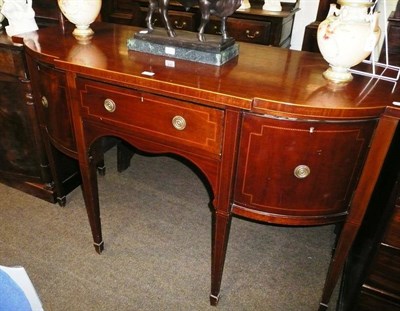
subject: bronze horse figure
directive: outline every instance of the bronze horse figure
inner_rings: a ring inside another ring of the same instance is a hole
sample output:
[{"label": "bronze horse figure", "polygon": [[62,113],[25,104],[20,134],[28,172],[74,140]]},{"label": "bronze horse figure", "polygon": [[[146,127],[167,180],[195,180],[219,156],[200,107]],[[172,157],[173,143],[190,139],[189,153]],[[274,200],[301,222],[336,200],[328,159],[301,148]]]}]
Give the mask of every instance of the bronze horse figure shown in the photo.
[{"label": "bronze horse figure", "polygon": [[[226,23],[227,17],[233,14],[240,6],[242,0],[178,0],[187,10],[198,3],[201,14],[201,22],[199,27],[197,36],[200,42],[204,42],[205,38],[204,33],[205,27],[208,22],[211,15],[214,15],[221,18],[221,26],[222,40],[227,40],[229,37],[226,28]],[[158,8],[160,13],[168,35],[170,37],[176,37],[176,33],[169,21],[168,12],[169,0],[149,0],[149,9],[146,18],[146,24],[149,32],[153,31],[152,18],[154,11]]]}]

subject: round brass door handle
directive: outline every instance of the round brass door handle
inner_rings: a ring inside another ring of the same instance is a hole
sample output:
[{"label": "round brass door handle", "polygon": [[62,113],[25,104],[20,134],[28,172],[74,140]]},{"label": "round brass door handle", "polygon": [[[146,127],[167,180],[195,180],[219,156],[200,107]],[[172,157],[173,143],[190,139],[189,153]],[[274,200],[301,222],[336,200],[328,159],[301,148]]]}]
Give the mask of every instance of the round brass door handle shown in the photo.
[{"label": "round brass door handle", "polygon": [[44,96],[42,96],[41,101],[41,102],[43,106],[43,107],[48,108],[48,101],[46,97]]},{"label": "round brass door handle", "polygon": [[176,115],[178,116],[173,117],[172,121],[172,125],[173,125],[175,129],[180,130],[184,130],[186,126],[186,121],[182,116]]},{"label": "round brass door handle", "polygon": [[310,168],[306,165],[298,165],[294,170],[294,176],[300,179],[306,178],[310,173],[311,172]]},{"label": "round brass door handle", "polygon": [[111,99],[108,99],[108,98],[104,100],[104,105],[105,109],[109,112],[114,112],[116,110],[116,106],[115,102]]}]

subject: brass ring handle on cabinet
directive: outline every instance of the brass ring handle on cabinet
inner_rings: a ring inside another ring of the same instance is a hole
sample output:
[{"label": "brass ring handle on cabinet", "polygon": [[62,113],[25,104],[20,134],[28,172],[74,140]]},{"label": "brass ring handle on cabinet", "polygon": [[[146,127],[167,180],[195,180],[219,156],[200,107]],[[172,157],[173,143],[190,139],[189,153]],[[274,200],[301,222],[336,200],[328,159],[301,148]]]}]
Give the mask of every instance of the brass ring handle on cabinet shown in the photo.
[{"label": "brass ring handle on cabinet", "polygon": [[176,115],[178,116],[173,117],[172,121],[172,125],[173,125],[175,129],[180,130],[184,130],[186,126],[186,121],[182,116]]},{"label": "brass ring handle on cabinet", "polygon": [[259,36],[260,32],[258,31],[256,31],[252,34],[250,34],[250,30],[246,30],[246,34],[247,38],[253,39]]},{"label": "brass ring handle on cabinet", "polygon": [[306,178],[310,173],[311,172],[310,168],[306,165],[299,165],[294,169],[294,173],[295,177],[299,178],[300,179]]},{"label": "brass ring handle on cabinet", "polygon": [[105,109],[109,112],[114,112],[116,110],[116,106],[115,102],[111,99],[108,98],[104,100],[104,105]]},{"label": "brass ring handle on cabinet", "polygon": [[48,101],[46,97],[44,96],[42,96],[41,101],[41,102],[43,106],[43,107],[48,108]]},{"label": "brass ring handle on cabinet", "polygon": [[183,23],[179,25],[177,20],[174,21],[174,26],[178,29],[184,29],[186,26],[187,25],[186,22],[183,22]]}]

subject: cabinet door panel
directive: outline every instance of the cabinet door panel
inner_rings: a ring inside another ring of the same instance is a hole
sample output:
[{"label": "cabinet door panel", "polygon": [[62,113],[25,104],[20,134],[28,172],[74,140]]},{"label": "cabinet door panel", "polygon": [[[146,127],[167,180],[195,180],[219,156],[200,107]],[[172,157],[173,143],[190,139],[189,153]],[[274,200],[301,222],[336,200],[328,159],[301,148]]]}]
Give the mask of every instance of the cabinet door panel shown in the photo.
[{"label": "cabinet door panel", "polygon": [[62,148],[71,152],[76,152],[76,147],[70,112],[66,100],[66,81],[64,73],[55,69],[42,64],[38,64],[37,80],[39,91],[39,95],[41,102],[37,106],[40,118],[40,124],[46,128],[50,138],[56,147]]},{"label": "cabinet door panel", "polygon": [[334,217],[347,212],[347,207],[361,169],[375,125],[374,121],[337,123],[283,120],[274,119],[255,115],[247,114],[244,119],[239,153],[235,197],[235,204],[264,213],[293,216],[320,217],[324,218],[323,223],[329,215]]}]

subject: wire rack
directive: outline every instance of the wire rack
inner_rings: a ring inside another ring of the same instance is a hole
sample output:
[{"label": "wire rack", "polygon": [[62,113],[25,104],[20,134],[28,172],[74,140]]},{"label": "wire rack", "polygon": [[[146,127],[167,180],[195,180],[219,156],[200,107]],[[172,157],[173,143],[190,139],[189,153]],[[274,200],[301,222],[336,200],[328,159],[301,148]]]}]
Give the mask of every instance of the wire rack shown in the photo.
[{"label": "wire rack", "polygon": [[[362,63],[369,65],[370,71],[366,71],[354,69],[349,69],[352,73],[366,76],[380,79],[395,82],[399,81],[400,74],[400,67],[396,66],[390,65],[389,61],[388,44],[388,36],[387,32],[388,26],[388,22],[387,5],[386,0],[383,0],[383,12],[384,24],[384,28],[382,32],[384,36],[384,40],[383,40],[385,48],[385,62],[380,62],[376,61],[376,49],[373,49],[371,56],[369,60],[364,60]],[[369,14],[372,15],[379,1],[380,0],[376,0],[374,4],[371,8]]]}]

